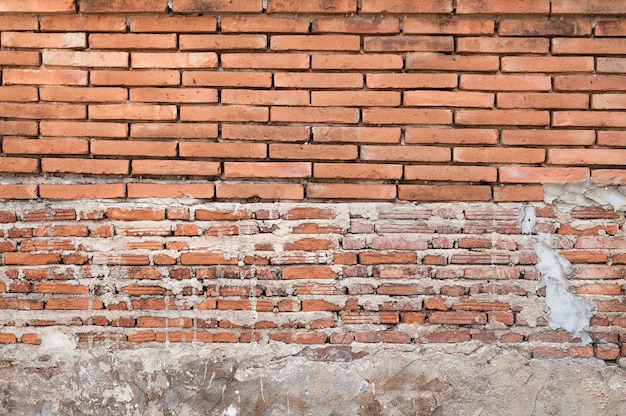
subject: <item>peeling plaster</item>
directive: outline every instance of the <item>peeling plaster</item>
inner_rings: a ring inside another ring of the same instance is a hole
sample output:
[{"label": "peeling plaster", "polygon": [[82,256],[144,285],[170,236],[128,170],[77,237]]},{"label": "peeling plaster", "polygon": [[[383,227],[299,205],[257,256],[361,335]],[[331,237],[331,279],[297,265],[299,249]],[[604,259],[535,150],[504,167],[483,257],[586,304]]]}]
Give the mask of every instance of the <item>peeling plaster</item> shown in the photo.
[{"label": "peeling plaster", "polygon": [[606,209],[610,208],[616,211],[626,211],[626,186],[606,185],[598,183],[591,179],[583,182],[546,184],[544,186],[544,201],[548,204],[553,205],[562,212],[571,212],[574,208],[581,207],[602,207]]}]

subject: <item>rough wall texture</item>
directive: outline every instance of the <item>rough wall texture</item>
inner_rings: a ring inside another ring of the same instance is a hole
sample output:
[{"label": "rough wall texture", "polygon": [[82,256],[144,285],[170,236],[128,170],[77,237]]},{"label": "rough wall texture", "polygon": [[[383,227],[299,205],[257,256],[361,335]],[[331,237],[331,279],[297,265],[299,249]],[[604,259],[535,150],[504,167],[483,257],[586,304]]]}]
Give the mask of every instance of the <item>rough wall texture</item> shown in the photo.
[{"label": "rough wall texture", "polygon": [[[626,21],[626,1],[576,0],[315,0],[0,0],[0,344],[0,409],[9,414],[317,414],[497,414],[507,405],[507,414],[621,414],[625,404],[615,393],[626,384],[625,220],[626,202]],[[38,387],[43,383],[56,386],[44,394]]]}]

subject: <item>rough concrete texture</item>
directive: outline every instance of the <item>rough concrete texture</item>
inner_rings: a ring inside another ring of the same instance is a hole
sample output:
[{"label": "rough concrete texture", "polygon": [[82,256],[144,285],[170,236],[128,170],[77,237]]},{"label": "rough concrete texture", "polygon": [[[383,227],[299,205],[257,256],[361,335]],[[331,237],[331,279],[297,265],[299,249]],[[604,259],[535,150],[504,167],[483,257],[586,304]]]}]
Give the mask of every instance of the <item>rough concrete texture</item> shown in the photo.
[{"label": "rough concrete texture", "polygon": [[624,368],[595,359],[532,359],[522,350],[508,350],[496,345],[486,345],[475,342],[434,347],[425,346],[345,346],[229,345],[224,347],[189,344],[153,348],[121,349],[114,345],[82,346],[77,348],[70,338],[55,334],[38,348],[22,345],[3,346],[0,373],[0,413],[10,415],[224,415],[228,416],[247,415],[530,415],[622,415],[626,405],[626,372]]}]

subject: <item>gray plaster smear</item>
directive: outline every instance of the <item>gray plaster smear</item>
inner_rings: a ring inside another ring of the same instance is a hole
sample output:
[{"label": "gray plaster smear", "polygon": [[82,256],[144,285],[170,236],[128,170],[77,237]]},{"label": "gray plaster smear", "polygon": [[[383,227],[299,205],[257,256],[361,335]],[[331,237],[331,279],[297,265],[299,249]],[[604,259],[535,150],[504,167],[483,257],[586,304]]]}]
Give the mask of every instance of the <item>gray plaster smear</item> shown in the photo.
[{"label": "gray plaster smear", "polygon": [[570,212],[572,209],[580,207],[602,207],[606,209],[612,208],[615,211],[626,211],[626,186],[601,184],[591,180],[586,181],[569,183],[556,183],[544,185],[544,201],[548,204],[553,205],[563,212]]},{"label": "gray plaster smear", "polygon": [[301,415],[438,415],[595,415],[612,416],[623,415],[626,408],[626,371],[620,366],[607,364],[599,359],[530,359],[529,351],[473,342],[433,346],[392,346],[355,344],[350,346],[240,345],[172,344],[126,349],[117,345],[77,346],[61,335],[61,339],[48,340],[40,347],[14,344],[2,347],[0,366],[0,413],[4,415],[262,415],[272,416]]}]

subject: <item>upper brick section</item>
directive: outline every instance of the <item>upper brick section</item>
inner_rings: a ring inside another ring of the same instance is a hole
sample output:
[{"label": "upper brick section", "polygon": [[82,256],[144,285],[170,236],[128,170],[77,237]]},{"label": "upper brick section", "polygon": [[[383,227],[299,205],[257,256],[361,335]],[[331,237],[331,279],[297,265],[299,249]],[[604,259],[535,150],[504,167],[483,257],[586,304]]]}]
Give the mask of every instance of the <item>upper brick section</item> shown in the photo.
[{"label": "upper brick section", "polygon": [[7,0],[0,2],[0,176],[0,199],[192,197],[221,200],[269,199],[446,200],[514,201],[543,198],[536,184],[593,178],[619,184],[626,176],[620,150],[626,146],[626,57],[626,3],[622,1],[530,0],[513,2],[505,0],[266,0]]}]

